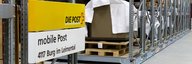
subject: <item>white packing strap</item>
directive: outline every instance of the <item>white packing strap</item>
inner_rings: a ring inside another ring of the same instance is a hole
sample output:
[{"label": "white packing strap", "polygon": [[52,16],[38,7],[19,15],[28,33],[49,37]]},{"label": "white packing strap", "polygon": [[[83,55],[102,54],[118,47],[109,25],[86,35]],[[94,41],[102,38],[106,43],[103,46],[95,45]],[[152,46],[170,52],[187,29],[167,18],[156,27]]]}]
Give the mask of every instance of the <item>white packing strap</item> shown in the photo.
[{"label": "white packing strap", "polygon": [[103,48],[103,43],[98,43],[98,48]]}]

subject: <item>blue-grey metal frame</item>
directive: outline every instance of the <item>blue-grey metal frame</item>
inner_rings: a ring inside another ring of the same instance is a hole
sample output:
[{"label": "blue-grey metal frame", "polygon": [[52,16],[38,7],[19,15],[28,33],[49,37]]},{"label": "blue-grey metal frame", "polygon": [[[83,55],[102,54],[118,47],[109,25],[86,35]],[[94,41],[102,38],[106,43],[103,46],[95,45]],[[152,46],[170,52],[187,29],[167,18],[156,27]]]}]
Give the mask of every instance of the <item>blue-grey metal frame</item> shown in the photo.
[{"label": "blue-grey metal frame", "polygon": [[3,47],[3,63],[6,64],[15,64],[15,13],[14,9],[15,11],[14,3],[15,5],[14,0],[6,0],[2,3],[4,4],[0,4],[0,18],[4,20],[2,20],[2,25],[0,26],[3,26],[3,32],[2,30],[3,34],[2,34],[3,36],[3,41],[2,39]]}]

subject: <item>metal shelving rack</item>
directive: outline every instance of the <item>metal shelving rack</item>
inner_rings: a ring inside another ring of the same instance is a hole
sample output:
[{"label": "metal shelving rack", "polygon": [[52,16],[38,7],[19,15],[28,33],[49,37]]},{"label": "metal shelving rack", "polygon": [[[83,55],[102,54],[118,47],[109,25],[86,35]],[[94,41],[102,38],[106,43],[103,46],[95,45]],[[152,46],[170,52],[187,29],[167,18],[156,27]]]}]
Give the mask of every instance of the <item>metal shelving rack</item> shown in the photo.
[{"label": "metal shelving rack", "polygon": [[15,64],[15,10],[14,12],[15,8],[14,7],[15,3],[14,2],[16,1],[12,0],[4,0],[2,4],[0,4],[0,18],[2,19],[2,23],[3,31],[2,30],[3,34],[3,42],[2,40],[3,46],[3,63],[6,64]]},{"label": "metal shelving rack", "polygon": [[[149,4],[151,5],[151,10],[150,12],[151,18],[150,20],[152,28],[152,34],[151,39],[150,41],[151,45],[149,50],[145,50],[146,44],[146,42],[145,41],[149,39],[144,36],[146,36],[144,32],[146,31],[146,28],[143,26],[146,26],[144,20],[147,16],[145,14],[147,11],[146,4],[146,0],[141,0],[142,2],[141,6],[142,5],[140,21],[142,27],[141,32],[141,41],[140,43],[142,44],[140,54],[139,52],[138,56],[134,56],[133,51],[134,51],[132,37],[133,39],[133,29],[132,31],[133,25],[133,14],[132,7],[130,7],[130,26],[129,45],[129,55],[127,55],[120,57],[101,56],[85,55],[78,54],[78,60],[81,61],[87,61],[104,62],[108,62],[126,64],[140,64],[142,63],[151,57],[164,49],[175,42],[176,41],[181,38],[189,32],[189,26],[191,25],[187,24],[190,22],[190,0],[158,0],[158,7],[154,9],[154,0],[151,0],[153,3]],[[155,12],[158,12],[159,14],[158,21],[159,19],[160,24],[157,34],[156,33],[154,26],[155,28]],[[134,4],[134,0],[129,0],[130,5]],[[66,59],[66,57],[60,57],[62,58],[57,58],[60,59]],[[153,39],[156,37],[154,36],[157,35],[157,40]],[[181,2],[180,4],[177,2]],[[169,23],[169,27],[167,26]],[[161,19],[165,18],[164,19],[164,20]],[[164,28],[164,29],[161,28],[165,27]],[[168,18],[169,16],[169,20]],[[165,4],[162,4],[163,3]],[[180,14],[177,14],[178,13]]]},{"label": "metal shelving rack", "polygon": [[[145,15],[148,10],[147,9],[146,4],[146,0],[141,0],[142,2],[142,7],[140,20],[141,26],[141,39],[140,43],[142,44],[140,48],[140,53],[135,56],[134,55],[134,51],[135,51],[132,38],[133,38],[133,23],[134,25],[133,16],[133,10],[132,6],[134,2],[134,0],[129,0],[130,4],[130,13],[129,42],[129,54],[121,57],[100,56],[85,55],[79,54],[76,53],[68,56],[68,58],[66,57],[56,58],[59,59],[67,59],[69,60],[68,64],[76,64],[79,62],[76,60],[83,61],[88,61],[105,62],[109,62],[125,64],[140,64],[148,59],[165,48],[173,43],[177,40],[181,38],[186,34],[189,32],[190,24],[190,0],[158,0],[158,6],[156,9],[154,6],[154,1],[156,0],[151,0],[152,4],[151,2],[150,14],[146,15]],[[3,21],[4,25],[4,35],[3,33],[4,39],[3,38],[4,45],[4,64],[15,64],[15,19],[15,15],[14,11],[15,9],[14,5],[15,5],[14,0],[6,0],[4,3],[6,4],[0,4],[0,17],[4,19]],[[28,46],[28,5],[28,0],[21,0],[21,7],[20,5],[21,11],[21,19],[20,23],[21,31],[20,29],[21,35],[20,33],[21,39],[21,64],[28,64]],[[145,41],[149,40],[145,36],[146,27],[145,29],[146,23],[144,20],[149,16],[147,15],[151,15],[151,20],[150,18],[151,25],[151,29],[150,46],[149,50],[146,50],[146,43]],[[159,32],[155,31],[155,12],[159,13],[158,21],[159,19],[160,25],[157,31]],[[69,0],[74,3],[75,3],[75,0]],[[155,39],[156,34],[157,36],[157,40],[155,40]],[[167,26],[169,22],[169,29]],[[57,60],[55,59],[52,64]],[[166,4],[160,4],[164,2]],[[164,20],[161,19],[164,18]],[[164,29],[161,28],[164,27]],[[161,6],[164,5],[163,7]]]}]

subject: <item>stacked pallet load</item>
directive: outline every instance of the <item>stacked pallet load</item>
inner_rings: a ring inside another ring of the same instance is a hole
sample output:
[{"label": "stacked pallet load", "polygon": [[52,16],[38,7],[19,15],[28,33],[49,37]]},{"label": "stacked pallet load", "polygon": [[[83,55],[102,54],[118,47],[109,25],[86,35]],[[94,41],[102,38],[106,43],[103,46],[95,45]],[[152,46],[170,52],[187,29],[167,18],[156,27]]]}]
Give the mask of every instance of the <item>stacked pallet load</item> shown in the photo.
[{"label": "stacked pallet load", "polygon": [[[128,48],[129,42],[129,33],[127,32],[122,33],[118,33],[114,34],[114,23],[112,22],[121,22],[125,20],[113,21],[118,18],[117,17],[113,17],[112,19],[113,12],[112,9],[115,9],[110,7],[113,5],[101,5],[103,6],[96,7],[92,10],[94,11],[92,20],[89,21],[89,20],[87,21],[88,37],[86,37],[86,50],[84,52],[85,55],[89,55],[104,56],[120,57],[124,55],[128,54],[129,50],[128,52],[129,46]],[[138,41],[136,40],[139,32],[135,31],[133,40],[138,44]],[[85,9],[90,9],[89,6],[86,5],[87,8]],[[124,24],[122,23],[118,23],[122,25]],[[127,26],[125,29],[129,29]],[[127,6],[128,5],[127,3],[129,2],[126,2]],[[90,19],[90,16],[88,18]],[[126,20],[127,22],[128,20],[128,19]],[[88,5],[90,4],[89,2]],[[118,11],[117,13],[119,13]],[[91,15],[93,14],[89,14]],[[123,19],[122,17],[121,19]],[[122,28],[124,28],[123,26]],[[119,29],[121,29],[120,27]]]}]

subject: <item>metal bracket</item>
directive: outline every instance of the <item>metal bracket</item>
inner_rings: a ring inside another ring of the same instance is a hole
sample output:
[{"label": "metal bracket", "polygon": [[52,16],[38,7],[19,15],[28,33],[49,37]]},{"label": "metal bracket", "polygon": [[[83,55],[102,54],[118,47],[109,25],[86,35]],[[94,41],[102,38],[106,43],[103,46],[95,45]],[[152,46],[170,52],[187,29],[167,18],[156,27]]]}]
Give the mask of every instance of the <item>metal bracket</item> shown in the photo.
[{"label": "metal bracket", "polygon": [[14,5],[10,4],[0,4],[0,18],[11,18],[15,17],[15,9]]}]

